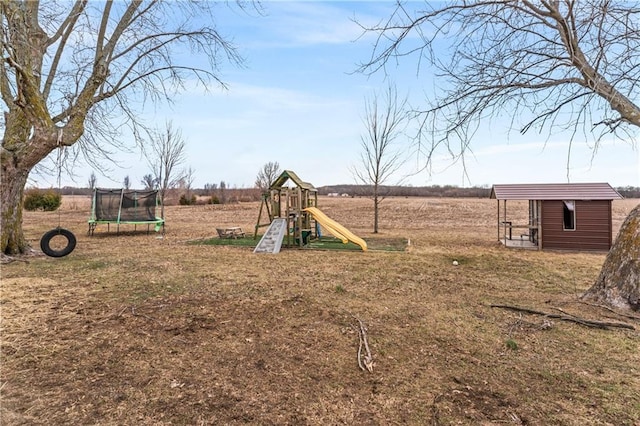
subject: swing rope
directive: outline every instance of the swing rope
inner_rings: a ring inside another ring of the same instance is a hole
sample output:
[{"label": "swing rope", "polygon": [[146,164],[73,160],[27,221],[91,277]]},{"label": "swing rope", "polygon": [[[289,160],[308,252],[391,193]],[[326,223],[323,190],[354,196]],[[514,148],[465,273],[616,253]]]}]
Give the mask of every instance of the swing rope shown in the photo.
[{"label": "swing rope", "polygon": [[[64,148],[62,144],[63,132],[63,128],[58,128],[57,145],[58,150],[57,157],[57,162],[58,170],[57,181],[59,194],[62,200],[61,180],[62,168],[62,152]],[[58,228],[61,228],[61,208],[58,208]]]},{"label": "swing rope", "polygon": [[[58,227],[45,233],[40,240],[40,247],[45,254],[51,257],[57,258],[66,256],[72,252],[75,248],[77,241],[74,234],[68,230],[61,227],[61,210],[59,206],[58,211]],[[58,150],[57,157],[58,175],[57,177],[59,194],[62,200],[61,179],[64,144],[62,144],[63,132],[63,128],[58,128],[57,145]],[[60,249],[55,248],[51,246],[51,241],[59,236],[61,236],[67,240],[66,246]]]}]

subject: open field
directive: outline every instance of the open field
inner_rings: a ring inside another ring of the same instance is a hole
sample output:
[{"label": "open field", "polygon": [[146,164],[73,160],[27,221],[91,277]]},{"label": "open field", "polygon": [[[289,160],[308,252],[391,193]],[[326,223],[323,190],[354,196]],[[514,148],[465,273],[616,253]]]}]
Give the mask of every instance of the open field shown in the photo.
[{"label": "open field", "polygon": [[[577,296],[592,285],[605,258],[603,253],[537,252],[505,249],[496,240],[496,200],[395,198],[383,201],[379,238],[408,238],[411,244],[405,252],[286,250],[277,255],[254,255],[250,248],[192,245],[186,241],[215,236],[215,227],[238,226],[251,233],[257,217],[260,203],[167,207],[166,236],[136,232],[117,235],[100,226],[93,237],[86,236],[89,198],[65,198],[61,212],[25,214],[25,231],[35,249],[42,234],[60,224],[76,234],[79,243],[71,255],[58,259],[36,256],[2,266],[2,371],[0,425],[169,425],[314,424],[413,425],[640,425],[640,321],[580,302]],[[371,200],[329,197],[320,199],[319,208],[361,237],[373,239]],[[630,324],[635,330],[616,328],[605,330],[490,307],[489,304],[509,304],[549,312]],[[358,347],[357,318],[364,322],[374,362],[373,373],[360,371],[356,359]],[[614,230],[639,200],[614,201]]]}]

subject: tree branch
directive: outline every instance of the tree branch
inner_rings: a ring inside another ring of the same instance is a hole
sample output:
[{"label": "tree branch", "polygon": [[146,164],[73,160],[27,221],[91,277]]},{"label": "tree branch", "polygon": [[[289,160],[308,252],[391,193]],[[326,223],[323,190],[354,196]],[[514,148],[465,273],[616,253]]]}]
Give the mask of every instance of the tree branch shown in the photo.
[{"label": "tree branch", "polygon": [[589,327],[595,328],[606,329],[612,327],[636,330],[633,326],[625,323],[611,322],[606,322],[583,319],[578,317],[566,315],[554,314],[547,313],[531,309],[508,305],[491,304],[490,308],[498,308],[510,310],[518,312],[523,312],[531,314],[540,315],[550,318],[557,319],[564,321],[572,322]]},{"label": "tree branch", "polygon": [[[408,10],[415,3],[398,4],[390,17],[381,24],[360,28],[376,35],[371,57],[357,69],[365,73],[374,73],[406,56],[415,56],[419,73],[425,59],[435,71],[436,77],[445,81],[432,100],[427,100],[428,107],[416,111],[421,118],[421,128],[416,138],[418,151],[422,151],[422,139],[431,139],[431,148],[425,160],[429,162],[434,148],[443,147],[456,158],[463,156],[480,121],[492,117],[502,117],[506,111],[521,132],[525,132],[534,125],[549,129],[550,136],[555,128],[574,128],[574,134],[584,118],[601,117],[593,120],[589,129],[597,144],[608,131],[622,137],[628,136],[627,125],[640,126],[640,107],[632,102],[640,85],[640,65],[636,59],[640,53],[640,9],[631,5],[617,7],[614,3],[558,1],[478,1],[439,7],[425,2],[427,10]],[[444,37],[455,47],[448,55],[433,54]],[[517,126],[517,117],[523,115],[525,124]],[[561,114],[577,103],[578,107],[567,114]],[[593,132],[601,124],[600,132]]]},{"label": "tree branch", "polygon": [[52,61],[43,90],[43,98],[48,99],[54,81],[57,75],[58,67],[69,38],[73,31],[78,20],[85,8],[87,0],[78,0],[58,30],[47,42],[47,47],[53,45],[56,41],[60,40],[58,47]]}]

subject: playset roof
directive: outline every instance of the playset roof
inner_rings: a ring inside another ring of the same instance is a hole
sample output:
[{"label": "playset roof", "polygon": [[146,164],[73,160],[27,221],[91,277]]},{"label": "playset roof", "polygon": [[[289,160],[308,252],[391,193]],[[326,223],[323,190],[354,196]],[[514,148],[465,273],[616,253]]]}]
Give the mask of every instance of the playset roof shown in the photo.
[{"label": "playset roof", "polygon": [[281,175],[271,184],[270,189],[274,189],[281,188],[289,179],[297,186],[301,188],[306,190],[315,192],[317,190],[312,184],[302,181],[294,172],[289,170],[286,170],[281,173]]}]

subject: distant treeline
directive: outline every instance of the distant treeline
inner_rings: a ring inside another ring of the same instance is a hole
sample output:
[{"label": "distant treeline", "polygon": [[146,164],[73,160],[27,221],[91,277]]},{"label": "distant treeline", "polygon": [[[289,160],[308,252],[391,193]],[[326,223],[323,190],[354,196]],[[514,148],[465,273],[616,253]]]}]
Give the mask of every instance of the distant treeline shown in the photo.
[{"label": "distant treeline", "polygon": [[[206,189],[200,188],[192,189],[188,190],[183,188],[171,188],[167,190],[165,201],[165,205],[186,204],[222,204],[242,202],[260,201],[262,197],[261,192],[258,188],[234,188],[220,187],[216,186],[215,188],[207,187]],[[91,197],[93,194],[93,190],[89,188],[81,188],[66,186],[61,189],[62,195],[71,195]],[[121,188],[111,187],[107,189],[119,189]],[[189,201],[184,204],[181,199]],[[134,190],[140,188],[131,188]]]},{"label": "distant treeline", "polygon": [[614,188],[625,198],[640,198],[640,187],[626,186],[624,187],[620,187]]},{"label": "distant treeline", "polygon": [[[413,187],[409,186],[380,186],[379,191],[381,196],[430,197],[467,198],[489,198],[492,189],[488,187],[461,187],[450,185],[434,185],[430,186]],[[319,194],[324,195],[347,196],[373,196],[373,186],[357,185],[333,185],[318,188]],[[640,187],[628,186],[614,188],[625,198],[640,198]]]},{"label": "distant treeline", "polygon": [[[491,189],[486,187],[459,187],[451,185],[435,185],[418,187],[410,186],[380,186],[378,190],[380,195],[385,196],[424,197],[437,197],[460,198],[464,197],[483,198],[489,197]],[[347,194],[350,196],[373,196],[373,187],[369,185],[333,185],[318,188],[319,194],[324,195],[340,195]]]},{"label": "distant treeline", "polygon": [[[460,187],[452,185],[434,185],[417,187],[409,186],[381,186],[379,190],[382,196],[425,197],[470,198],[489,198],[491,188],[485,187]],[[329,195],[359,197],[373,196],[373,187],[364,185],[345,185],[320,186],[317,191],[321,195]],[[229,202],[261,200],[258,188],[228,188],[225,192]],[[614,188],[625,198],[640,198],[640,187],[627,186]],[[62,195],[85,195],[90,196],[93,192],[88,188],[62,187]],[[190,191],[199,196],[208,196],[216,194],[221,190],[214,191],[208,189],[194,189]]]}]

